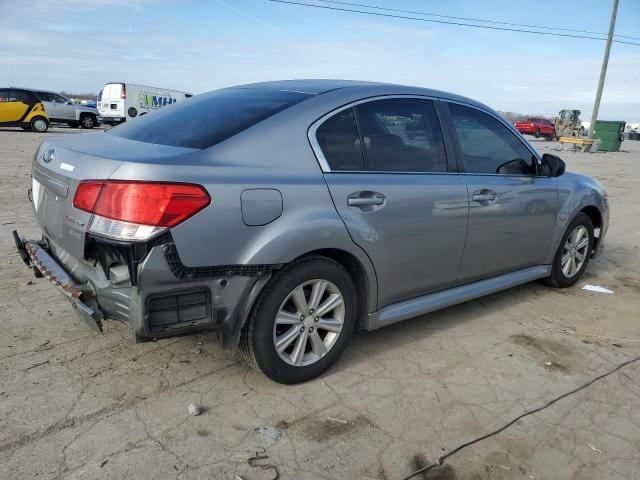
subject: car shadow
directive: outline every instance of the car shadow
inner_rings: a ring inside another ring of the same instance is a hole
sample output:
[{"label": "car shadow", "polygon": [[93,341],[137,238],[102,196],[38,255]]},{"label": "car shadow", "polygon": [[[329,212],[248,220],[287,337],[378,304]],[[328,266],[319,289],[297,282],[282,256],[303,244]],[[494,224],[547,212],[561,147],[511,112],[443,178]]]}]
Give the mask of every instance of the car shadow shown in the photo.
[{"label": "car shadow", "polygon": [[[550,295],[563,295],[566,291],[548,287],[539,282],[531,282],[460,304],[410,319],[372,331],[357,331],[341,358],[323,375],[331,375],[346,370],[358,371],[358,365],[368,361],[371,356],[383,354],[394,350],[406,352],[406,347],[413,345],[418,345],[430,337],[443,335],[449,330],[474,321],[480,316],[489,316],[500,313],[504,309],[531,301],[532,297]],[[514,318],[511,323],[516,324],[520,318]]]}]

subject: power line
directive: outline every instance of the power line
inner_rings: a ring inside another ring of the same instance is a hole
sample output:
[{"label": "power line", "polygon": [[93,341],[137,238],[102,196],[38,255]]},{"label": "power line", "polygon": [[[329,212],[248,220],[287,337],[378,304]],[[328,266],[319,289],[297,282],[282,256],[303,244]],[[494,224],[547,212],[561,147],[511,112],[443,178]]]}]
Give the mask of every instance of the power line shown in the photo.
[{"label": "power line", "polygon": [[[515,32],[551,36],[586,39],[605,41],[606,39],[592,36],[553,32],[546,32],[531,30],[473,24],[467,23],[423,18],[400,15],[375,12],[323,5],[311,4],[297,1],[287,0],[266,0],[271,2],[285,4],[307,7],[329,10],[368,15],[372,16],[411,20],[432,23],[445,24],[483,29]],[[617,43],[636,46],[640,46],[640,43],[631,42],[619,40],[613,40]]]},{"label": "power line", "polygon": [[[333,0],[315,0],[316,2],[367,8],[369,9],[394,12],[413,14],[443,18],[501,25],[534,28],[548,30],[555,30],[579,33],[591,34],[607,36],[607,32],[599,32],[561,27],[553,27],[530,24],[515,23],[466,17],[453,16],[433,13],[424,11],[412,10],[408,10],[386,7],[382,7],[366,4]],[[625,35],[614,35],[614,37],[631,39],[640,41],[640,37],[629,36]]]}]

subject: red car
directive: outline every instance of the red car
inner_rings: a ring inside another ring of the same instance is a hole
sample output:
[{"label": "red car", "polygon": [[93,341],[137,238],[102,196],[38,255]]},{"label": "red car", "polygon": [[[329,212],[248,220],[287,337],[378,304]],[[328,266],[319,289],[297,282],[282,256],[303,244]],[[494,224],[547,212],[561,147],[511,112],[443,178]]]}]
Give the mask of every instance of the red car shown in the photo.
[{"label": "red car", "polygon": [[533,118],[533,117],[525,120],[516,122],[513,126],[522,134],[534,135],[536,138],[543,137],[547,139],[552,139],[556,138],[556,131],[554,123],[549,120],[541,118]]}]

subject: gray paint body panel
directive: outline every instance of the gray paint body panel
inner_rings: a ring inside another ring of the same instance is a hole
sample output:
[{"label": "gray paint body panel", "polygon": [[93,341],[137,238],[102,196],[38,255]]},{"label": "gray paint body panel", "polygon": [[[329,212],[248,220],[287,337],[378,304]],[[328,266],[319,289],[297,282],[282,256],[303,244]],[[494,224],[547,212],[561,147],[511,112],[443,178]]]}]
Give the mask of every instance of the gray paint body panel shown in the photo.
[{"label": "gray paint body panel", "polygon": [[[312,146],[311,126],[329,113],[365,99],[390,96],[412,96],[466,104],[502,119],[495,111],[473,100],[436,90],[361,82],[304,80],[251,85],[245,87],[286,89],[309,92],[315,95],[209,148],[198,150],[142,143],[103,133],[46,139],[39,151],[33,166],[69,188],[62,213],[84,224],[89,215],[74,209],[71,203],[79,180],[101,178],[198,183],[207,188],[212,200],[209,206],[170,231],[181,260],[186,267],[225,265],[282,265],[315,250],[332,249],[349,253],[361,264],[366,281],[368,319],[362,326],[373,328],[533,279],[545,274],[570,220],[586,206],[596,207],[603,217],[602,239],[607,230],[608,208],[602,188],[594,179],[568,173],[558,178],[513,179],[500,176],[489,178],[453,173],[439,175],[421,174],[350,174],[325,172]],[[44,216],[37,217],[46,234],[56,241],[57,255],[72,276],[98,281],[109,309],[117,310],[118,287],[110,284],[83,261],[72,261],[70,257],[83,258],[83,241],[55,231]],[[147,294],[186,284],[173,279],[160,252],[156,248],[142,266],[139,286],[120,292],[134,314],[139,316]],[[225,306],[237,302],[234,336],[266,279],[239,279],[222,299]],[[346,205],[346,195],[362,190],[383,192],[387,202],[382,209],[365,212]],[[503,201],[486,210],[471,205],[467,190],[484,185],[500,189]],[[277,210],[275,197],[262,206],[245,211],[243,191],[281,192],[281,215],[271,219]],[[84,236],[85,230],[74,222],[67,224],[55,208],[46,215],[59,218],[55,228],[69,227]],[[37,159],[48,146],[56,149],[56,161],[45,165]],[[73,172],[59,171],[60,161],[77,166]],[[467,243],[467,211],[471,211],[469,241]],[[519,224],[516,241],[508,241]],[[214,281],[203,281],[214,292]],[[142,326],[144,320],[139,318],[131,323]],[[539,196],[542,203],[531,204]],[[505,126],[517,134],[503,119]]]}]

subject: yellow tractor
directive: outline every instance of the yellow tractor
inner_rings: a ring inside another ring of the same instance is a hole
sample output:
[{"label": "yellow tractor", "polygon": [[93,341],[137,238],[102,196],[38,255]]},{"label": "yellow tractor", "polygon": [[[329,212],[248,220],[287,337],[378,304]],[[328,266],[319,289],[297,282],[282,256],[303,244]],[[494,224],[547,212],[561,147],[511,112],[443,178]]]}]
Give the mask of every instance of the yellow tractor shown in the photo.
[{"label": "yellow tractor", "polygon": [[558,117],[554,119],[557,137],[576,137],[581,138],[584,134],[584,127],[582,127],[579,116],[581,112],[580,110],[561,110]]}]

